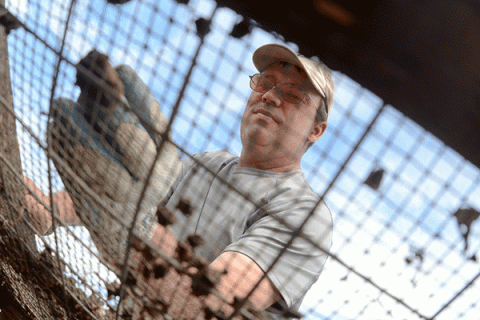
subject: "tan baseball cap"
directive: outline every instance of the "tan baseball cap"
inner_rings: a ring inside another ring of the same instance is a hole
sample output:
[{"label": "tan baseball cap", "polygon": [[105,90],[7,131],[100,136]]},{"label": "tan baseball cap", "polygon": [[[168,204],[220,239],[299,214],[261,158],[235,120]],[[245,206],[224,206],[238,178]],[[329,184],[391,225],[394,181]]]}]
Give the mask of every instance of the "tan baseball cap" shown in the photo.
[{"label": "tan baseball cap", "polygon": [[334,82],[331,70],[322,62],[317,57],[308,58],[301,55],[282,45],[276,44],[268,44],[257,48],[252,57],[253,62],[258,71],[262,72],[273,63],[281,61],[291,63],[299,67],[305,71],[310,81],[318,92],[323,98],[326,105],[327,115],[330,115],[334,104]]}]

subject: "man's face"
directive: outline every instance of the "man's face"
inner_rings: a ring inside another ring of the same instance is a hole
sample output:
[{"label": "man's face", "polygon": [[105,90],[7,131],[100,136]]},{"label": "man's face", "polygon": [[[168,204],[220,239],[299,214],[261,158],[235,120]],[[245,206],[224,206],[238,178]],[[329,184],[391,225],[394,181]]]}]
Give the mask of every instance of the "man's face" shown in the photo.
[{"label": "man's face", "polygon": [[[272,157],[288,157],[299,160],[305,151],[308,143],[316,141],[324,132],[327,123],[321,123],[322,128],[318,129],[314,121],[317,106],[321,105],[320,95],[316,92],[303,71],[292,65],[273,64],[265,70],[262,74],[272,79],[276,86],[266,93],[252,92],[247,102],[241,123],[241,137],[244,148],[248,146],[270,150]],[[302,103],[296,104],[289,103],[280,97],[283,84],[291,84],[303,87],[310,97],[306,96]]]}]

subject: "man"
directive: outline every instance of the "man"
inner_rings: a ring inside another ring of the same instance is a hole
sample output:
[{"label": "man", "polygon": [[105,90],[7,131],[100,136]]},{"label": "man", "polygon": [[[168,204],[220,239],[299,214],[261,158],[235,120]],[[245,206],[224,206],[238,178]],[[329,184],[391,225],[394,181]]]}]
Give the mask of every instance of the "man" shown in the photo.
[{"label": "man", "polygon": [[[280,45],[270,44],[258,48],[253,55],[253,63],[260,73],[251,77],[250,85],[252,90],[242,118],[240,133],[243,148],[239,157],[222,150],[200,154],[182,161],[178,176],[164,202],[166,208],[177,213],[182,204],[190,204],[191,210],[188,215],[177,214],[180,220],[169,228],[157,224],[151,241],[169,255],[174,256],[178,241],[192,234],[201,234],[207,243],[197,249],[198,254],[209,260],[211,269],[226,270],[216,288],[229,303],[236,297],[244,298],[248,295],[251,303],[259,310],[267,309],[268,316],[273,319],[282,319],[281,310],[298,307],[310,286],[318,279],[327,258],[327,252],[331,246],[332,224],[330,212],[307,182],[300,168],[301,158],[308,148],[323,135],[327,126],[327,118],[333,108],[333,78],[330,70],[318,60],[305,58]],[[78,221],[67,195],[63,193],[64,199],[58,215],[67,223]],[[210,295],[205,302],[223,308],[218,299]]]}]

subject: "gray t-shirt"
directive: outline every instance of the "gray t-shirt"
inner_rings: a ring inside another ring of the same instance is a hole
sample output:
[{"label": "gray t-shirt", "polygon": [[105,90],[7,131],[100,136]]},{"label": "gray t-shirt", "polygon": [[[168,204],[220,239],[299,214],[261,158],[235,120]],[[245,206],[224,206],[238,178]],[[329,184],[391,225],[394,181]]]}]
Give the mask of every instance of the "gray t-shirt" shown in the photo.
[{"label": "gray t-shirt", "polygon": [[[308,184],[301,170],[282,173],[276,173],[250,168],[237,167],[238,157],[223,150],[196,155],[183,161],[179,176],[174,185],[166,206],[177,215],[179,221],[172,226],[174,234],[180,239],[184,239],[191,234],[201,234],[206,241],[205,245],[197,249],[197,253],[212,261],[224,251],[234,251],[243,253],[252,259],[264,270],[283,298],[279,305],[298,307],[310,286],[318,279],[328,256],[325,252],[331,248],[332,222],[330,211]],[[181,200],[190,204],[193,212],[187,216],[179,212],[177,205]],[[299,235],[296,230],[307,220]]]}]

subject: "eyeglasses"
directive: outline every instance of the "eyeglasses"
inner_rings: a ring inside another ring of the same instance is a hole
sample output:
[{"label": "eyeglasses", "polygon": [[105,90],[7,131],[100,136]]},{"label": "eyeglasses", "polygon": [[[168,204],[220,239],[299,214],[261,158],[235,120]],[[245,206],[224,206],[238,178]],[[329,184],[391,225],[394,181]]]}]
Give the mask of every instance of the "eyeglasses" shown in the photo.
[{"label": "eyeglasses", "polygon": [[308,96],[318,111],[318,107],[310,96],[302,87],[292,84],[286,83],[282,84],[274,82],[272,77],[267,76],[260,74],[256,74],[250,77],[250,86],[253,91],[260,93],[265,93],[271,90],[276,87],[282,87],[281,94],[281,98],[286,101],[293,104],[300,104]]}]

